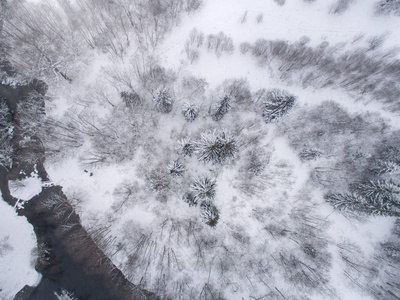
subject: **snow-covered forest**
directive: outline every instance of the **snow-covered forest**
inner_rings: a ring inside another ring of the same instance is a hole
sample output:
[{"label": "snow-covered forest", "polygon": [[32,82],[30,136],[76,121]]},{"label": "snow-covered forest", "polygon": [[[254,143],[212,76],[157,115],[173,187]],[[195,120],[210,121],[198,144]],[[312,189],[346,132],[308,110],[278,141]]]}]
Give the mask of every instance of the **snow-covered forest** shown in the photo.
[{"label": "snow-covered forest", "polygon": [[[400,0],[114,0],[3,0],[1,16],[1,83],[13,86],[40,81],[39,87],[14,108],[0,102],[0,165],[10,170],[15,162],[35,164],[37,147],[45,149],[45,166],[51,182],[39,183],[34,172],[23,181],[10,182],[10,191],[23,203],[47,185],[59,185],[94,241],[132,283],[154,293],[160,299],[400,299]],[[47,203],[61,223],[69,218],[62,198],[49,198]],[[7,252],[16,250],[0,234],[0,258]],[[60,299],[75,299],[74,291],[65,290],[54,296]],[[10,125],[15,113],[18,117],[18,125]],[[0,278],[0,298],[6,295]],[[24,194],[23,185],[31,187]]]}]

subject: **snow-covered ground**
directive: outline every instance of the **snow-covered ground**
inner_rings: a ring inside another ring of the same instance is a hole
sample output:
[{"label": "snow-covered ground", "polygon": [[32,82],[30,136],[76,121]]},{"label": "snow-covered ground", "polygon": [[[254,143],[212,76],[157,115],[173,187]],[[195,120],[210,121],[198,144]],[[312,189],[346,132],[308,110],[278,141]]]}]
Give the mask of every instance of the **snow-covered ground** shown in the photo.
[{"label": "snow-covered ground", "polygon": [[36,271],[34,267],[36,262],[36,236],[31,225],[28,222],[25,217],[18,216],[14,209],[10,206],[1,198],[0,205],[1,216],[0,221],[0,299],[8,300],[14,298],[15,294],[21,290],[25,285],[34,286],[40,282],[41,276]]},{"label": "snow-covered ground", "polygon": [[[179,79],[171,89],[176,99],[171,114],[160,114],[150,111],[133,112],[123,108],[117,92],[127,88],[109,78],[101,66],[113,65],[120,71],[130,67],[126,63],[136,50],[132,46],[122,63],[110,59],[102,53],[94,56],[77,81],[65,86],[50,86],[49,94],[53,99],[48,115],[62,120],[64,112],[71,112],[95,125],[104,124],[114,132],[113,137],[117,145],[128,132],[141,128],[142,132],[137,145],[129,139],[107,164],[89,164],[87,158],[92,150],[89,136],[81,148],[65,150],[58,158],[46,161],[46,169],[52,181],[61,186],[80,214],[84,226],[91,232],[101,232],[105,252],[135,284],[141,283],[150,290],[179,299],[196,299],[207,294],[222,294],[228,299],[276,299],[282,295],[287,298],[334,299],[374,299],[349,279],[345,260],[347,253],[357,252],[367,263],[372,260],[377,246],[389,238],[395,219],[387,217],[367,217],[362,221],[347,218],[325,202],[323,188],[311,184],[310,175],[315,163],[302,162],[287,137],[278,130],[276,124],[265,124],[258,111],[247,111],[239,104],[218,123],[212,120],[207,112],[219,96],[219,86],[228,78],[242,78],[247,80],[252,94],[261,89],[279,88],[288,90],[298,98],[295,110],[305,106],[313,107],[327,100],[334,100],[352,114],[378,112],[394,130],[400,126],[398,113],[383,110],[379,102],[357,102],[345,91],[331,88],[315,89],[282,82],[276,72],[260,66],[248,55],[240,54],[239,45],[243,42],[254,42],[258,39],[281,39],[294,42],[307,35],[313,47],[325,40],[332,44],[347,42],[346,49],[367,45],[369,37],[387,35],[382,49],[398,46],[400,38],[400,18],[391,16],[379,17],[373,15],[373,1],[354,1],[346,11],[339,15],[328,13],[334,1],[288,1],[280,7],[274,1],[256,0],[251,1],[207,0],[200,11],[184,18],[155,51],[162,67],[173,69]],[[195,140],[208,129],[226,130],[234,133],[241,144],[235,161],[224,166],[198,162],[195,157],[183,157],[176,148],[180,139],[187,137]],[[203,224],[199,207],[191,207],[181,199],[193,180],[200,176],[214,177],[217,183],[214,203],[220,213],[216,227]],[[218,56],[204,49],[200,50],[198,59],[191,64],[185,55],[185,43],[193,27],[207,35],[222,32],[233,39],[235,51]],[[168,188],[163,192],[153,192],[149,187],[149,179],[167,170],[167,163],[178,158],[186,165],[184,178],[168,178]],[[267,161],[260,176],[253,180],[246,180],[243,170],[253,147],[260,152],[259,156]],[[206,80],[205,92],[192,97],[186,95],[179,82],[184,77],[191,75]],[[186,123],[180,111],[183,103],[190,100],[201,108],[200,116],[192,123]],[[99,89],[108,101],[100,100]],[[111,118],[118,119],[120,124],[111,123]],[[129,154],[121,158],[117,156],[124,151]],[[355,43],[357,36],[365,36]]]}]

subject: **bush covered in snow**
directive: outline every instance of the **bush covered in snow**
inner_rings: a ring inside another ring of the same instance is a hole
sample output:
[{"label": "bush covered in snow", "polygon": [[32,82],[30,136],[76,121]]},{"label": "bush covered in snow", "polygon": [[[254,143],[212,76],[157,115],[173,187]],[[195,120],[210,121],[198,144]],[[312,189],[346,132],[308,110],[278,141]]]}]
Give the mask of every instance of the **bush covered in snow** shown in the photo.
[{"label": "bush covered in snow", "polygon": [[184,139],[180,141],[179,144],[178,148],[183,155],[191,157],[194,152],[196,148],[194,143],[189,140],[191,139]]},{"label": "bush covered in snow", "polygon": [[154,98],[155,103],[156,107],[159,111],[163,113],[167,113],[171,112],[172,108],[173,102],[171,95],[166,91],[164,90],[160,90]]},{"label": "bush covered in snow", "polygon": [[197,105],[188,103],[185,103],[182,109],[182,113],[185,118],[185,120],[189,122],[193,122],[196,119],[199,112],[199,109]]},{"label": "bush covered in snow", "polygon": [[215,121],[217,121],[221,120],[226,113],[231,109],[231,98],[228,96],[226,95],[220,99],[217,103],[217,106],[213,114],[213,117]]},{"label": "bush covered in snow", "polygon": [[198,203],[198,199],[193,193],[187,192],[189,193],[184,194],[183,198],[182,198],[184,202],[188,203],[189,206],[196,206]]},{"label": "bush covered in snow", "polygon": [[203,219],[206,224],[212,227],[214,227],[217,225],[219,217],[219,213],[217,208],[211,203],[208,201],[203,201],[200,206],[201,210],[201,214]]},{"label": "bush covered in snow", "polygon": [[171,162],[168,167],[168,172],[171,176],[176,177],[181,177],[185,171],[185,169],[184,165],[179,162],[180,161],[175,160]]},{"label": "bush covered in snow", "polygon": [[215,190],[216,186],[216,182],[215,179],[211,179],[206,177],[198,177],[191,185],[191,189],[193,192],[196,198],[199,199],[208,201],[212,201],[215,197],[216,192]]},{"label": "bush covered in snow", "polygon": [[287,114],[294,105],[296,99],[294,95],[292,95],[285,91],[279,90],[273,90],[268,92],[266,100],[263,103],[263,111],[262,115],[266,123],[275,122],[279,120],[283,116]]},{"label": "bush covered in snow", "polygon": [[214,130],[204,133],[202,133],[200,139],[196,142],[195,147],[195,151],[199,159],[206,162],[210,162],[216,164],[222,164],[234,158],[235,155],[238,150],[238,147],[235,139],[230,134],[223,131],[219,132]]}]

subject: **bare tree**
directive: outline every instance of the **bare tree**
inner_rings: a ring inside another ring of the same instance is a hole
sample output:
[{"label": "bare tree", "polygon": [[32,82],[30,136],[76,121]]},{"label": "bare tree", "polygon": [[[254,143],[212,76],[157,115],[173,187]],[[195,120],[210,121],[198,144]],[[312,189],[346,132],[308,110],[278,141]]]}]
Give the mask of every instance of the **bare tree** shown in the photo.
[{"label": "bare tree", "polygon": [[13,154],[14,150],[12,146],[11,141],[13,137],[13,127],[11,121],[11,115],[8,107],[4,99],[0,99],[0,165],[6,168],[11,168],[13,159]]},{"label": "bare tree", "polygon": [[337,0],[331,7],[329,12],[335,14],[340,14],[347,10],[354,0]]}]

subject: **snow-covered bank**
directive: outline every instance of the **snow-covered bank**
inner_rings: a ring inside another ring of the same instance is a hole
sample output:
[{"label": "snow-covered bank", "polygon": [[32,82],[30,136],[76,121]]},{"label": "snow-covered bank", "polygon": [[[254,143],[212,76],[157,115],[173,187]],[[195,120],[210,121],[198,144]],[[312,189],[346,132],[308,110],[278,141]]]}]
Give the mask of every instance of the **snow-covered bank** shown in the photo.
[{"label": "snow-covered bank", "polygon": [[13,299],[16,293],[20,291],[25,285],[34,286],[40,282],[41,276],[34,268],[36,261],[36,236],[31,225],[28,222],[25,217],[18,216],[13,208],[0,198],[0,271],[0,299]]}]

